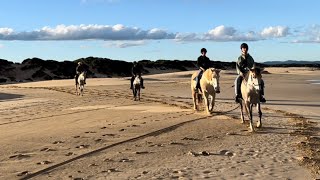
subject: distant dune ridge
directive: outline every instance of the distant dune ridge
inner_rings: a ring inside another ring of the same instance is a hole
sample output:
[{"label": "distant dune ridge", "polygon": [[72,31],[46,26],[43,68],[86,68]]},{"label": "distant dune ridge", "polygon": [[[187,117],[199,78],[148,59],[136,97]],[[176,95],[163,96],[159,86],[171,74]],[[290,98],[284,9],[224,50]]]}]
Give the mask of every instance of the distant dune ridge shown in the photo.
[{"label": "distant dune ridge", "polygon": [[[37,58],[26,59],[21,63],[16,63],[8,61],[9,60],[0,59],[0,83],[13,82],[23,82],[47,80],[58,79],[69,79],[74,77],[77,64],[77,62],[82,61],[87,66],[88,72],[88,76],[92,78],[109,77],[126,77],[131,75],[132,62],[128,62],[120,60],[112,60],[107,58],[91,57],[82,58],[72,61],[66,61],[44,60]],[[193,70],[197,70],[197,65],[196,60],[160,60],[154,61],[146,60],[142,60],[138,62],[144,66],[143,74],[152,74],[172,72]],[[320,61],[308,62],[303,61],[286,61],[282,62],[278,61],[273,61],[259,64],[260,67],[268,67],[272,66],[277,67],[313,67],[320,68]],[[212,66],[221,69],[235,69],[235,62],[230,62],[212,61]]]}]

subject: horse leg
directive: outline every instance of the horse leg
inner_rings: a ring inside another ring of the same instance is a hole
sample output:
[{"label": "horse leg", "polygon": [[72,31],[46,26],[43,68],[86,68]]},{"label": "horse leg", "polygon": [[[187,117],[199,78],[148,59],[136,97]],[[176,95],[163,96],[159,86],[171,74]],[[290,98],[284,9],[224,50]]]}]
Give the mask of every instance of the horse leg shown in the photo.
[{"label": "horse leg", "polygon": [[138,93],[138,99],[140,102],[140,94],[141,90],[139,86]]},{"label": "horse leg", "polygon": [[209,103],[208,100],[209,94],[207,92],[203,91],[203,96],[206,110],[208,115],[210,115],[209,107]]},{"label": "horse leg", "polygon": [[80,85],[80,90],[81,96],[83,96],[83,92],[84,86],[82,85]]},{"label": "horse leg", "polygon": [[76,95],[78,95],[78,85],[77,84],[75,85]]},{"label": "horse leg", "polygon": [[197,104],[196,106],[197,101],[196,103],[197,97],[197,92],[196,94],[193,88],[191,91],[192,92],[193,104],[193,109],[196,110],[197,110]]},{"label": "horse leg", "polygon": [[257,128],[261,128],[262,126],[261,118],[262,118],[261,106],[259,102],[257,105],[257,109],[259,114],[259,120],[257,124]]},{"label": "horse leg", "polygon": [[253,122],[252,111],[253,104],[249,104],[247,105],[248,107],[249,112],[250,126],[250,132],[254,132]]},{"label": "horse leg", "polygon": [[242,100],[240,103],[240,107],[241,119],[241,123],[244,124],[244,120],[243,107]]},{"label": "horse leg", "polygon": [[215,104],[215,94],[213,95],[211,95],[211,104],[210,102],[211,105],[210,112],[212,112]]}]

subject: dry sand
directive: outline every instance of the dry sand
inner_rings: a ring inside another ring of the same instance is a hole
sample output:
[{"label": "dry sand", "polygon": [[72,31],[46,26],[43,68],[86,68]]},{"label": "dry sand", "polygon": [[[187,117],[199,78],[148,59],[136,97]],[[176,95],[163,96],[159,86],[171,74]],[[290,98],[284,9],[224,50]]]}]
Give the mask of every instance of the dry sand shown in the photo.
[{"label": "dry sand", "polygon": [[[112,79],[88,79],[83,98],[74,95],[73,80],[50,81],[4,85],[0,85],[0,179],[166,179],[308,179],[319,178],[319,138],[320,102],[320,84],[311,84],[309,80],[319,80],[320,71],[303,68],[269,68],[263,78],[266,83],[266,97],[268,101],[263,107],[263,127],[255,133],[249,133],[247,125],[240,124],[239,106],[233,102],[234,91],[232,86],[235,76],[233,71],[221,71],[221,92],[217,97],[214,112],[208,117],[203,111],[193,112],[189,81],[192,71],[145,76],[146,89],[142,91],[142,98],[140,102],[132,101],[128,78]],[[253,118],[257,119],[256,111]]]}]

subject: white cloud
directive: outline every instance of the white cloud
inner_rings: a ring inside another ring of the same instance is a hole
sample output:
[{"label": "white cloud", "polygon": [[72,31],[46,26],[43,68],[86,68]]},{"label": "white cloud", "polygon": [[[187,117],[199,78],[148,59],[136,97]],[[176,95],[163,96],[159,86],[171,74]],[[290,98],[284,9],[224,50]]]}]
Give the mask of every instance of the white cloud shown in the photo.
[{"label": "white cloud", "polygon": [[316,24],[315,24],[311,26],[306,28],[303,32],[300,33],[300,38],[292,41],[292,43],[320,43],[320,25]]},{"label": "white cloud", "polygon": [[11,35],[9,34],[13,33],[13,29],[9,28],[0,28],[0,36],[3,35],[3,36],[6,35]]},{"label": "white cloud", "polygon": [[176,36],[176,41],[218,41],[222,42],[225,41],[255,41],[263,39],[256,33],[252,31],[246,33],[242,33],[238,32],[235,28],[231,27],[227,27],[223,25],[214,28],[203,34],[189,33],[178,33]]},{"label": "white cloud", "polygon": [[141,40],[139,41],[122,41],[110,42],[106,43],[105,47],[106,45],[106,47],[110,47],[125,48],[135,46],[141,46],[146,44],[146,42]]},{"label": "white cloud", "polygon": [[261,33],[261,36],[265,38],[273,38],[286,37],[289,33],[289,28],[284,26],[279,26],[271,27],[270,25],[270,27],[263,29]]},{"label": "white cloud", "polygon": [[6,28],[0,28],[0,40],[86,40],[90,39],[101,40],[141,40],[164,39],[173,39],[175,36],[175,34],[166,32],[166,31],[158,29],[145,30],[135,27],[128,27],[118,24],[113,26],[107,25],[72,25],[68,26],[64,25],[59,25],[54,28],[48,27],[44,27],[39,30],[36,30],[28,32],[18,32],[14,33],[12,29]]},{"label": "white cloud", "polygon": [[[122,24],[110,25],[98,25],[94,24],[88,25],[62,25],[64,24],[53,27],[46,26],[36,30],[30,31],[15,32],[13,29],[5,27],[6,28],[0,28],[0,40],[11,40],[34,41],[40,41],[38,40],[46,41],[50,40],[54,41],[63,40],[95,40],[116,41],[120,41],[112,45],[120,48],[143,45],[145,40],[155,40],[170,39],[179,42],[211,41],[225,42],[228,41],[257,41],[272,38],[282,38],[289,35],[289,28],[284,26],[268,27],[259,32],[250,31],[246,32],[242,32],[233,27],[230,27],[222,25],[215,27],[204,33],[192,33],[194,32],[186,33],[181,32],[175,33],[169,32],[169,31],[157,28],[146,30],[136,27],[128,27]],[[316,26],[311,33],[315,36],[310,40],[320,40],[320,26]]]}]

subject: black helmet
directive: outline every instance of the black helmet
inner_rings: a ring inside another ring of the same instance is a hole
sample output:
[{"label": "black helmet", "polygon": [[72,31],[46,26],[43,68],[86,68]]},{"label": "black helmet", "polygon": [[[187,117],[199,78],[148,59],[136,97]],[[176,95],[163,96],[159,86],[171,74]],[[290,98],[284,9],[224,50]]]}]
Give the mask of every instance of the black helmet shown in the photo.
[{"label": "black helmet", "polygon": [[201,53],[206,52],[207,52],[206,48],[202,48],[201,51]]},{"label": "black helmet", "polygon": [[245,48],[248,50],[249,49],[247,44],[246,43],[242,43],[240,47],[240,49]]}]

